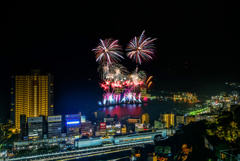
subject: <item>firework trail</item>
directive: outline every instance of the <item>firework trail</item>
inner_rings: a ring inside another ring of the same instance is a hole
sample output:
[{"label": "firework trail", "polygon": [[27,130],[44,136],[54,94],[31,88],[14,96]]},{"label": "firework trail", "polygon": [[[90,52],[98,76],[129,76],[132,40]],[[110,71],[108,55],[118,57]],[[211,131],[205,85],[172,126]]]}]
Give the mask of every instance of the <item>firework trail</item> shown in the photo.
[{"label": "firework trail", "polygon": [[118,40],[114,40],[110,38],[109,39],[101,40],[100,38],[100,42],[98,46],[91,51],[94,51],[96,57],[96,61],[100,64],[105,64],[110,65],[119,61],[120,61],[120,58],[124,59],[122,55],[123,53],[121,52],[122,48],[120,44],[119,46]]},{"label": "firework trail", "polygon": [[156,38],[152,39],[149,37],[150,38],[146,38],[144,35],[145,31],[143,31],[140,37],[134,37],[129,43],[126,50],[127,52],[127,56],[131,59],[137,63],[141,64],[144,61],[148,61],[149,59],[153,59],[152,57],[154,54],[154,46],[153,41],[157,40],[156,39]]}]

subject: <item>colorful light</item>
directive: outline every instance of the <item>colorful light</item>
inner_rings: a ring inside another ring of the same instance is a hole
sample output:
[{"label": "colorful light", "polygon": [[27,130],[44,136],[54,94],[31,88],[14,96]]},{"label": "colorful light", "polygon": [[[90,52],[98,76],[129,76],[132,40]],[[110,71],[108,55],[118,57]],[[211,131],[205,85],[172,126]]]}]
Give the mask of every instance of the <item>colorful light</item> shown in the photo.
[{"label": "colorful light", "polygon": [[[102,81],[99,86],[106,92],[103,95],[103,105],[109,105],[118,103],[122,102],[127,103],[134,103],[138,102],[138,103],[142,102],[141,90],[144,91],[152,85],[151,78],[152,80],[152,75],[146,82],[147,74],[143,71],[138,71],[138,66],[133,72],[129,72],[124,66],[117,63],[123,58],[122,54],[122,48],[118,41],[119,40],[109,39],[101,40],[97,47],[93,49],[96,57],[96,61],[100,64],[98,70],[100,74]],[[129,43],[126,50],[127,52],[127,56],[131,59],[137,63],[141,64],[143,62],[153,58],[154,53],[155,51],[153,42],[157,39],[146,38],[144,35],[145,31],[138,37],[134,37]]]},{"label": "colorful light", "polygon": [[73,124],[79,124],[81,122],[79,121],[70,121],[72,122],[67,122],[68,125]]},{"label": "colorful light", "polygon": [[129,43],[126,50],[127,52],[127,56],[131,59],[137,63],[141,64],[144,61],[148,61],[149,59],[153,59],[152,56],[153,56],[155,51],[154,50],[154,46],[153,41],[157,40],[155,39],[157,38],[152,39],[150,38],[146,38],[144,35],[145,31],[143,31],[140,37],[134,37]]},{"label": "colorful light", "polygon": [[113,63],[118,63],[116,62],[120,61],[119,57],[123,59],[121,49],[122,51],[122,49],[121,45],[118,44],[118,40],[114,40],[110,38],[110,39],[100,40],[100,42],[98,46],[94,49],[91,51],[94,51],[96,56],[96,61],[100,63],[107,64],[109,65]]}]

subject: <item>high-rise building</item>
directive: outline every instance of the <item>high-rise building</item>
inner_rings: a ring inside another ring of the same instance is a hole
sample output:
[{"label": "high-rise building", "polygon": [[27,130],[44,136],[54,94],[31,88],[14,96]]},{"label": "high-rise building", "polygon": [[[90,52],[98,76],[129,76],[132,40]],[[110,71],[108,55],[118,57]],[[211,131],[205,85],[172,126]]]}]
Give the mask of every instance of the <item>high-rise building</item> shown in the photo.
[{"label": "high-rise building", "polygon": [[27,136],[27,124],[26,115],[22,114],[21,116],[20,114],[20,137],[22,140],[24,136]]},{"label": "high-rise building", "polygon": [[80,125],[81,120],[80,119],[80,115],[78,114],[72,114],[68,115],[65,115],[66,125],[66,129],[67,129],[66,131],[68,136],[70,136],[79,135]]},{"label": "high-rise building", "polygon": [[142,116],[142,123],[145,124],[149,124],[149,114],[148,113],[144,113]]},{"label": "high-rise building", "polygon": [[45,75],[39,75],[39,71],[38,70],[34,70],[32,75],[19,75],[11,76],[11,120],[17,129],[20,129],[20,115],[25,114],[26,118],[31,117],[38,117],[41,115],[45,116],[49,116],[53,115],[53,106],[54,108],[53,101],[53,75],[49,74],[49,73]]},{"label": "high-rise building", "polygon": [[44,126],[44,117],[30,117],[26,118],[28,119],[28,137],[30,140],[41,139],[43,138]]},{"label": "high-rise building", "polygon": [[95,111],[95,116],[97,121],[102,122],[103,122],[105,116],[105,112],[103,111],[97,111],[96,113]]},{"label": "high-rise building", "polygon": [[165,122],[166,122],[166,127],[169,128],[171,126],[175,126],[175,123],[174,114],[160,114],[160,119]]},{"label": "high-rise building", "polygon": [[81,133],[84,135],[92,135],[93,131],[94,127],[93,129],[92,122],[90,121],[84,121],[86,122],[81,122]]},{"label": "high-rise building", "polygon": [[48,116],[47,120],[48,124],[48,138],[57,137],[61,137],[62,131],[62,127],[61,123],[62,121],[62,117],[61,115],[57,115],[55,116]]},{"label": "high-rise building", "polygon": [[176,123],[178,127],[180,124],[185,124],[185,117],[183,116],[178,115],[177,117],[176,115]]}]

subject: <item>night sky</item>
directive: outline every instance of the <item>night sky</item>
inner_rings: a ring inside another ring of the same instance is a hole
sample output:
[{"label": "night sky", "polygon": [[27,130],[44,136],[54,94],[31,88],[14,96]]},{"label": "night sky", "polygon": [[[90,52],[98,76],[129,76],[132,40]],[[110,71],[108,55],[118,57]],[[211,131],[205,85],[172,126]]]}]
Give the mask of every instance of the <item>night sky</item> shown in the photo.
[{"label": "night sky", "polygon": [[[236,5],[229,1],[200,1],[184,0],[172,1],[166,1],[85,1],[54,1],[41,2],[37,1],[9,1],[5,4],[0,4],[1,26],[1,46],[0,65],[1,69],[0,90],[0,110],[9,111],[10,99],[10,76],[16,74],[29,74],[31,69],[41,69],[43,74],[50,72],[55,76],[55,113],[65,113],[70,108],[74,112],[82,108],[97,105],[97,101],[101,99],[101,90],[98,84],[99,76],[97,72],[98,65],[91,50],[96,47],[100,39],[111,38],[118,39],[121,45],[125,48],[130,39],[141,34],[144,29],[147,37],[158,38],[155,42],[156,50],[156,55],[155,59],[147,63],[142,64],[139,68],[154,76],[154,89],[159,90],[194,90],[198,91],[211,89],[210,85],[221,85],[226,81],[236,81],[240,80],[239,71],[239,45],[240,41],[239,10]],[[126,57],[122,62],[130,71],[134,70],[136,64]]]}]

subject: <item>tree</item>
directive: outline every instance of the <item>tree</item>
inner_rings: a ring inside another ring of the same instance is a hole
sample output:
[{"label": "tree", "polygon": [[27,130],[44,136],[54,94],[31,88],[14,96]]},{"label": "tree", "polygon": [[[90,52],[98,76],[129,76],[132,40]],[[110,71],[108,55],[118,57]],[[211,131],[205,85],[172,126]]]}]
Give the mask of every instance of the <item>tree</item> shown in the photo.
[{"label": "tree", "polygon": [[233,117],[236,122],[237,122],[239,128],[240,126],[240,107],[237,107],[233,112]]},{"label": "tree", "polygon": [[3,132],[2,128],[0,128],[0,139],[1,141],[4,137],[4,130]]}]

